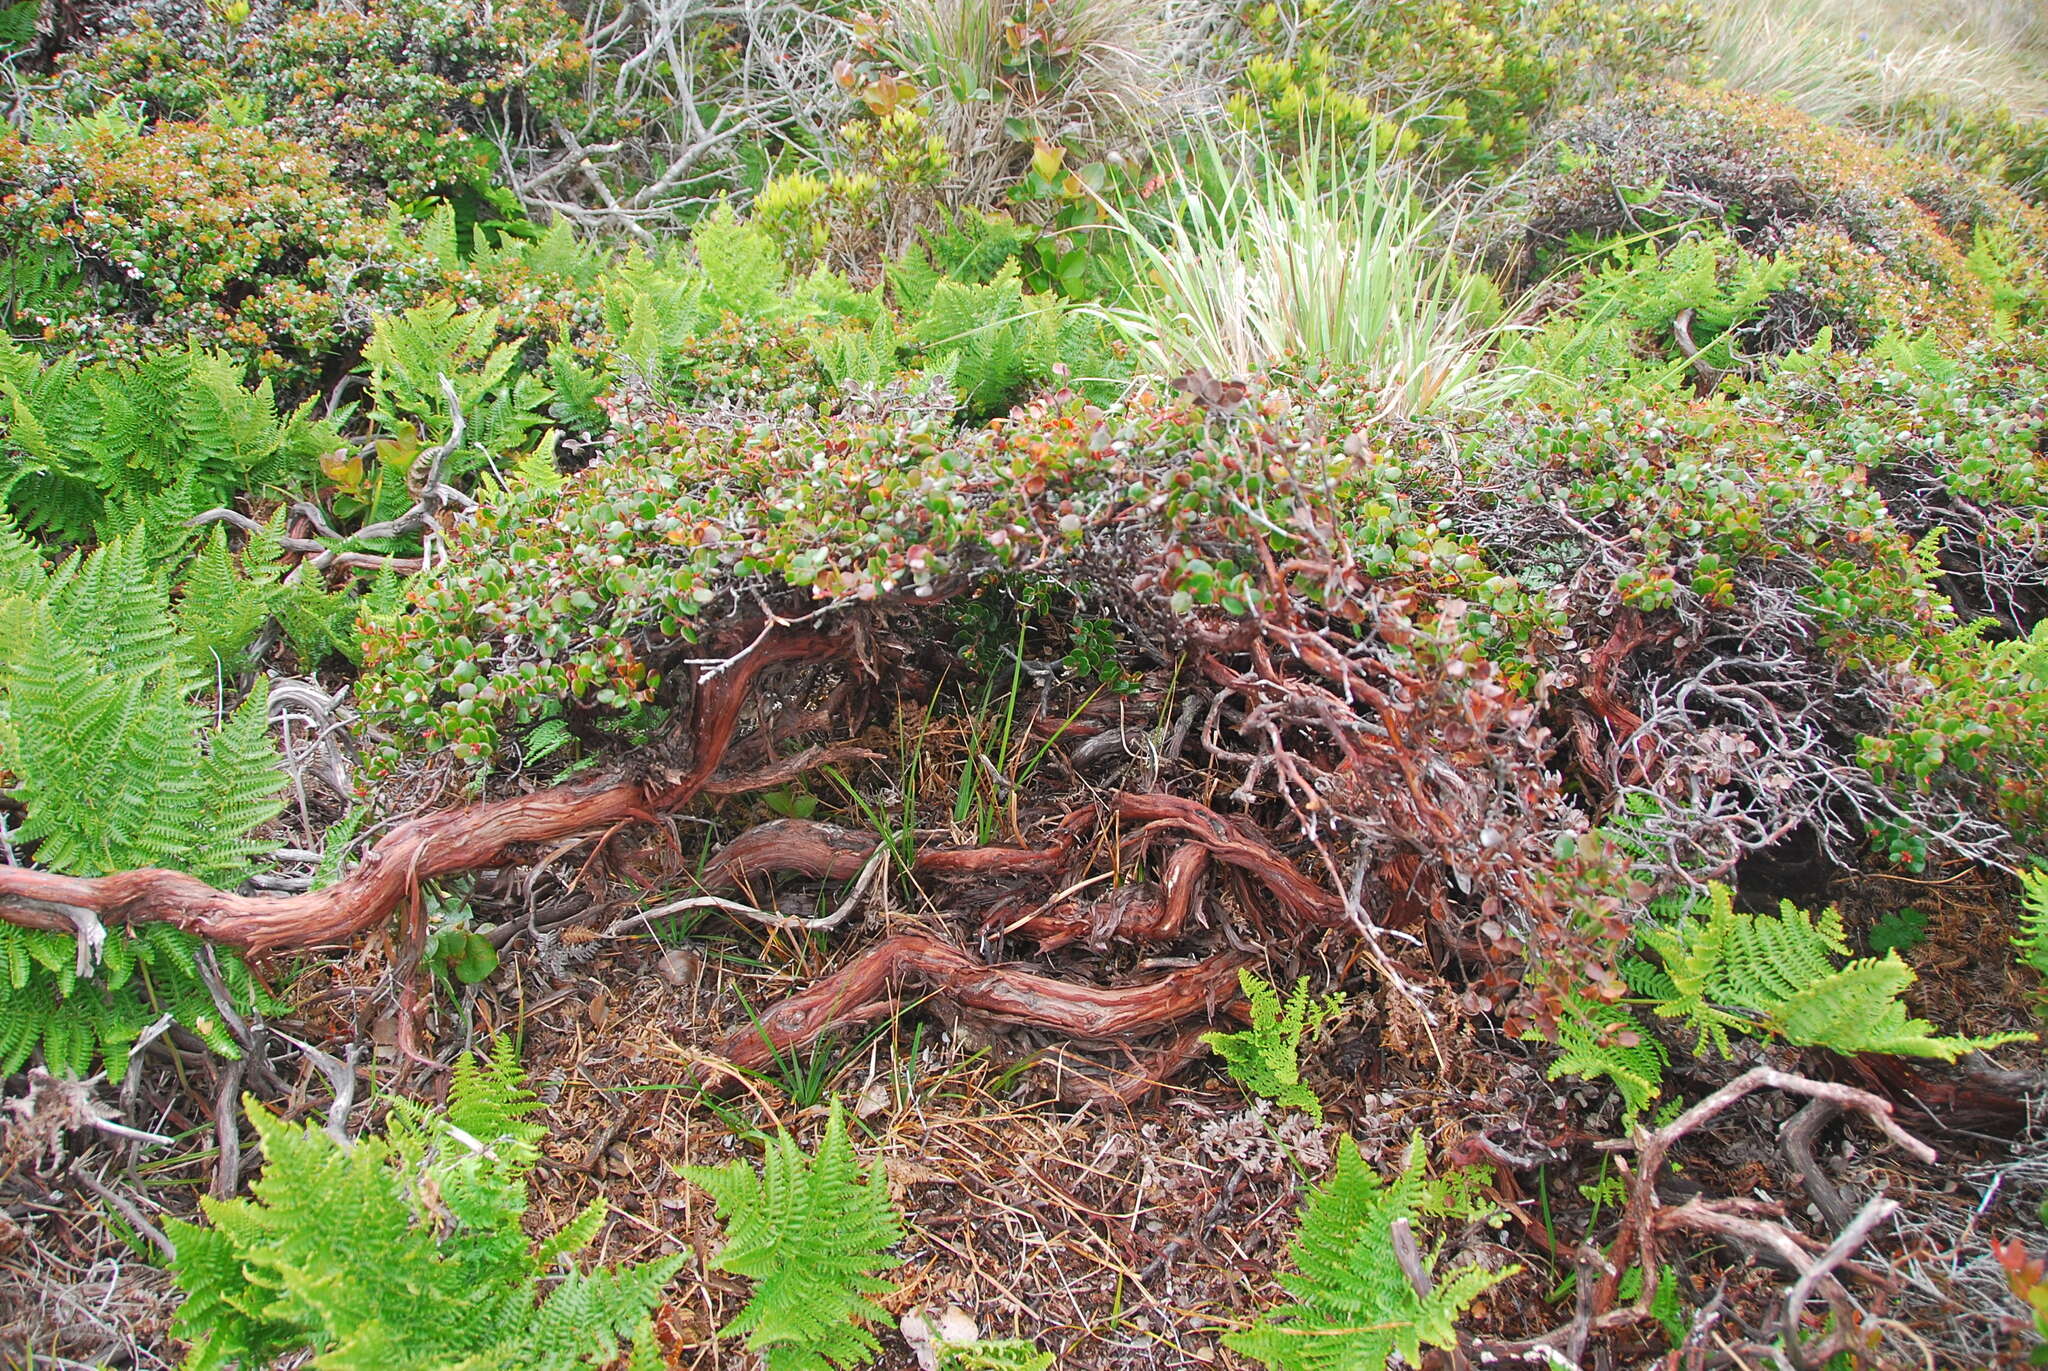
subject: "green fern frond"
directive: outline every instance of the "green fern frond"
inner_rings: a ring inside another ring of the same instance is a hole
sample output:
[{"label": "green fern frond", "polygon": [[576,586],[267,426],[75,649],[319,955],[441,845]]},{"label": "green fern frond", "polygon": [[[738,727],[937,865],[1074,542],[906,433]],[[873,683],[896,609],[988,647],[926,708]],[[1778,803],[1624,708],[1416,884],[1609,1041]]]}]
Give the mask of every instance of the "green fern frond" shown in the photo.
[{"label": "green fern frond", "polygon": [[1299,1054],[1303,1041],[1343,1011],[1342,997],[1332,995],[1316,1001],[1309,996],[1307,976],[1300,979],[1283,1007],[1276,988],[1246,969],[1240,969],[1240,983],[1249,1003],[1252,1026],[1239,1032],[1203,1034],[1202,1042],[1224,1059],[1229,1074],[1248,1094],[1271,1099],[1286,1107],[1299,1108],[1321,1123],[1322,1105],[1312,1088],[1302,1082]]},{"label": "green fern frond", "polygon": [[[360,655],[356,624],[363,602],[345,591],[328,591],[321,577],[303,566],[295,573],[286,566],[284,548],[285,512],[281,510],[252,534],[238,561],[244,593],[259,602],[265,615],[275,619],[298,656],[302,668],[314,668],[336,655],[355,661]],[[389,572],[379,577],[397,581]]]},{"label": "green fern frond", "polygon": [[[199,972],[196,954],[200,941],[167,924],[148,924],[109,932],[97,977],[83,981],[76,975],[77,947],[71,935],[0,925],[0,1076],[19,1070],[39,1050],[52,1073],[83,1077],[97,1060],[115,1077],[126,1071],[128,1050],[144,1028],[164,1012],[227,1057],[239,1053]],[[283,1012],[284,1006],[265,990],[240,958],[227,949],[216,949],[217,963],[235,1009],[247,1018]]]},{"label": "green fern frond", "polygon": [[583,364],[569,346],[558,344],[547,354],[548,379],[555,396],[549,407],[549,415],[568,429],[585,434],[602,434],[609,427],[609,418],[599,401],[609,391],[614,379],[607,370]]},{"label": "green fern frond", "polygon": [[704,274],[712,307],[749,319],[766,319],[778,312],[778,295],[785,275],[782,260],[773,237],[766,230],[739,220],[728,205],[722,205],[698,224],[691,237],[691,244]]},{"label": "green fern frond", "polygon": [[568,1273],[545,1298],[528,1326],[494,1350],[494,1359],[479,1366],[508,1366],[562,1368],[607,1366],[629,1340],[645,1338],[650,1342],[647,1311],[659,1301],[661,1292],[684,1260],[679,1256],[632,1266]]},{"label": "green fern frond", "polygon": [[640,1365],[652,1344],[649,1311],[683,1259],[672,1257],[631,1267],[563,1271],[544,1295],[540,1283],[569,1251],[588,1240],[600,1211],[592,1209],[551,1242],[534,1248],[521,1231],[535,1131],[515,1119],[531,1099],[503,1045],[487,1066],[465,1057],[455,1089],[470,1124],[506,1123],[514,1132],[475,1135],[446,1115],[396,1101],[386,1134],[344,1147],[315,1125],[295,1126],[273,1117],[252,1099],[244,1104],[263,1146],[266,1164],[248,1199],[203,1202],[209,1226],[173,1221],[174,1277],[186,1295],[174,1328],[193,1345],[187,1367],[254,1366],[306,1349],[319,1371],[365,1371],[389,1367],[588,1369],[609,1365],[631,1338]]},{"label": "green fern frond", "polygon": [[631,1351],[622,1371],[669,1371],[669,1363],[654,1329],[651,1318],[643,1318],[633,1334]]},{"label": "green fern frond", "polygon": [[[1339,1140],[1334,1170],[1326,1183],[1311,1190],[1303,1206],[1298,1234],[1288,1249],[1295,1271],[1280,1278],[1296,1302],[1264,1313],[1250,1329],[1225,1337],[1226,1346],[1277,1371],[1352,1371],[1384,1367],[1396,1352],[1410,1365],[1420,1365],[1422,1346],[1453,1347],[1456,1340],[1455,1322],[1473,1300],[1519,1268],[1491,1271],[1469,1264],[1433,1278],[1427,1299],[1417,1293],[1394,1252],[1392,1225],[1443,1215],[1425,1175],[1425,1153],[1419,1133],[1411,1142],[1405,1166],[1393,1180],[1383,1185],[1348,1134]],[[1432,1253],[1420,1256],[1425,1273],[1435,1267]]]},{"label": "green fern frond", "polygon": [[943,278],[934,285],[911,336],[933,357],[952,356],[956,359],[955,383],[962,400],[963,412],[971,421],[989,417],[1009,405],[1034,374],[1034,327],[1043,312],[1054,307],[1025,299],[1013,265],[987,284],[971,284]]},{"label": "green fern frond", "polygon": [[928,310],[933,292],[944,277],[944,272],[932,262],[928,249],[923,244],[913,244],[899,260],[884,267],[884,274],[889,290],[899,310],[909,319],[924,315]]},{"label": "green fern frond", "polygon": [[565,477],[555,463],[559,430],[549,429],[531,451],[521,454],[515,461],[508,478],[509,484],[515,488],[551,493],[561,490],[565,483]]},{"label": "green fern frond", "polygon": [[101,487],[110,497],[128,494],[143,497],[171,483],[183,464],[180,410],[187,394],[187,354],[173,350],[160,350],[145,354],[138,362],[92,367],[82,377],[97,406],[93,451],[98,460]]},{"label": "green fern frond", "polygon": [[246,650],[269,615],[263,594],[239,574],[228,548],[225,528],[217,525],[185,573],[175,614],[176,627],[183,651],[202,680],[220,674],[233,678],[247,665]]},{"label": "green fern frond", "polygon": [[1705,918],[1685,918],[1665,928],[1643,928],[1640,937],[1662,965],[1629,972],[1630,982],[1654,1001],[1657,1015],[1684,1020],[1697,1035],[1699,1051],[1710,1045],[1730,1056],[1729,1034],[1775,1035],[1797,1045],[1820,1047],[1845,1053],[1874,1052],[1953,1059],[1965,1052],[2032,1038],[2030,1034],[2000,1034],[1977,1038],[1934,1036],[1931,1025],[1910,1017],[1900,995],[1915,981],[1914,972],[1894,953],[1836,965],[1849,951],[1842,922],[1833,908],[1816,916],[1784,901],[1776,917],[1735,912],[1730,889],[1716,882]]},{"label": "green fern frond", "polygon": [[96,875],[132,867],[174,866],[217,884],[233,884],[246,872],[248,859],[269,847],[246,836],[281,811],[276,796],[284,784],[267,728],[265,690],[260,686],[217,730],[207,731],[207,715],[189,703],[192,651],[173,628],[166,593],[147,565],[139,539],[120,539],[57,571],[46,606],[27,623],[29,649],[0,679],[0,700],[8,717],[6,755],[28,815],[17,836],[37,844],[37,861],[67,874]]},{"label": "green fern frond", "polygon": [[252,487],[299,480],[311,473],[314,457],[337,440],[331,425],[312,419],[306,406],[290,414],[279,411],[271,382],[244,385],[241,365],[227,355],[196,348],[159,348],[134,361],[79,363],[60,359],[40,365],[12,345],[0,362],[0,491],[25,525],[76,543],[123,533],[147,523],[158,550],[168,551],[189,541],[183,522],[193,514],[228,503]]},{"label": "green fern frond", "polygon": [[525,447],[533,430],[541,426],[548,389],[537,377],[516,368],[523,339],[500,342],[497,336],[499,313],[493,309],[464,313],[451,301],[434,301],[378,319],[365,350],[373,414],[386,431],[422,433],[432,443],[451,437],[454,418],[442,382],[453,388],[466,422],[464,447],[450,457],[444,473],[450,480],[474,470],[490,455],[505,456]]},{"label": "green fern frond", "polygon": [[180,462],[201,467],[216,488],[247,487],[286,474],[276,469],[284,441],[285,424],[278,411],[272,383],[267,378],[252,388],[242,385],[242,365],[227,355],[194,347],[187,356],[177,403],[177,419],[184,439]]},{"label": "green fern frond", "polygon": [[887,1250],[902,1238],[901,1222],[889,1203],[885,1182],[862,1171],[847,1135],[843,1107],[835,1097],[816,1157],[807,1159],[786,1131],[767,1142],[760,1172],[740,1160],[721,1167],[686,1166],[681,1174],[711,1194],[728,1235],[712,1267],[750,1278],[755,1284],[749,1302],[721,1332],[746,1336],[747,1348],[762,1355],[769,1371],[824,1371],[829,1365],[847,1369],[875,1355],[880,1345],[866,1324],[887,1316],[870,1298],[892,1288],[872,1273],[901,1264]]},{"label": "green fern frond", "polygon": [[1732,1054],[1728,1034],[1754,1031],[1755,1017],[1731,1012],[1721,1006],[1752,1007],[1763,977],[1782,981],[1802,971],[1808,981],[1832,972],[1835,945],[1813,938],[1801,944],[1798,932],[1819,933],[1809,920],[1782,930],[1773,941],[1778,951],[1797,963],[1797,968],[1772,968],[1768,952],[1760,959],[1754,955],[1753,917],[1733,912],[1731,890],[1717,882],[1710,887],[1710,907],[1705,919],[1686,917],[1665,928],[1646,926],[1640,930],[1640,941],[1659,956],[1662,973],[1672,986],[1672,994],[1655,1008],[1658,1016],[1684,1019],[1697,1036],[1696,1050],[1703,1051],[1710,1044],[1725,1057]]},{"label": "green fern frond", "polygon": [[572,745],[576,741],[565,720],[557,717],[539,720],[528,732],[525,740],[524,755],[526,763],[530,765],[537,763]]},{"label": "green fern frond", "polygon": [[275,594],[270,597],[269,608],[296,654],[302,670],[311,670],[336,657],[359,663],[361,650],[356,627],[360,608],[357,598],[343,591],[329,591],[318,577],[302,573],[280,584]]},{"label": "green fern frond", "polygon": [[34,544],[22,535],[4,512],[0,509],[0,599],[40,600],[47,592],[48,579],[41,555]]},{"label": "green fern frond", "polygon": [[357,837],[369,819],[371,811],[367,804],[353,804],[336,823],[329,826],[324,835],[324,847],[312,879],[311,890],[322,889],[340,879],[344,873]]},{"label": "green fern frond", "polygon": [[1017,260],[1030,234],[1006,215],[985,214],[969,207],[942,216],[942,227],[921,232],[921,243],[934,267],[948,277],[972,284],[987,283]]},{"label": "green fern frond", "polygon": [[871,325],[844,325],[814,334],[811,339],[811,349],[820,366],[834,382],[842,387],[851,384],[878,386],[895,376],[899,360],[899,343],[891,318],[886,312]]},{"label": "green fern frond", "polygon": [[936,1349],[937,1371],[1048,1371],[1054,1360],[1052,1355],[1042,1351],[1030,1341],[1021,1339],[995,1340],[979,1339],[968,1343],[938,1343]]},{"label": "green fern frond", "polygon": [[820,265],[809,275],[795,285],[788,295],[789,306],[797,316],[827,323],[853,323],[873,325],[889,317],[881,286],[859,290],[844,276]]},{"label": "green fern frond", "polygon": [[1555,1081],[1566,1075],[1610,1080],[1624,1099],[1626,1127],[1661,1093],[1663,1074],[1668,1058],[1662,1046],[1626,1011],[1575,995],[1567,998],[1558,1017],[1558,1057],[1548,1070],[1548,1078]]},{"label": "green fern frond", "polygon": [[276,841],[249,836],[283,811],[281,794],[287,782],[268,728],[268,681],[259,679],[255,688],[207,740],[207,753],[197,776],[195,825],[189,832],[182,861],[188,873],[222,885],[239,879],[252,859],[275,850]]},{"label": "green fern frond", "polygon": [[2048,977],[2048,872],[2036,867],[2021,872],[2022,889],[2019,916],[2020,927],[2014,938],[2014,945],[2023,963],[2044,977]]},{"label": "green fern frond", "polygon": [[2007,1032],[1977,1037],[1935,1036],[1933,1024],[1910,1016],[1900,996],[1915,981],[1915,973],[1893,951],[1882,958],[1862,959],[1784,999],[1770,1010],[1771,1027],[1789,1042],[1849,1054],[1866,1052],[1935,1058],[1951,1062],[1964,1053],[2034,1039],[2032,1032]]},{"label": "green fern frond", "polygon": [[535,1253],[536,1264],[545,1268],[582,1250],[595,1240],[609,1212],[607,1203],[601,1196],[594,1200],[552,1235],[540,1244]]},{"label": "green fern frond", "polygon": [[50,614],[67,639],[90,659],[95,669],[111,675],[141,679],[166,671],[181,658],[165,585],[149,562],[146,536],[127,536],[107,542],[80,561],[73,559],[58,567],[51,577]]},{"label": "green fern frond", "polygon": [[14,794],[29,810],[15,837],[36,845],[40,864],[69,874],[98,875],[153,861],[127,862],[126,857],[143,855],[136,842],[139,833],[150,828],[155,805],[136,802],[167,790],[187,794],[193,776],[173,761],[168,772],[152,772],[158,750],[172,746],[176,705],[146,679],[108,674],[45,614],[31,628],[28,653],[11,669],[6,684],[9,768],[18,779]]},{"label": "green fern frond", "polygon": [[546,1130],[524,1120],[544,1106],[525,1085],[514,1044],[509,1038],[499,1038],[489,1058],[481,1059],[467,1053],[457,1062],[451,1082],[446,1116],[449,1123],[480,1139],[512,1138],[529,1143],[538,1142]]}]

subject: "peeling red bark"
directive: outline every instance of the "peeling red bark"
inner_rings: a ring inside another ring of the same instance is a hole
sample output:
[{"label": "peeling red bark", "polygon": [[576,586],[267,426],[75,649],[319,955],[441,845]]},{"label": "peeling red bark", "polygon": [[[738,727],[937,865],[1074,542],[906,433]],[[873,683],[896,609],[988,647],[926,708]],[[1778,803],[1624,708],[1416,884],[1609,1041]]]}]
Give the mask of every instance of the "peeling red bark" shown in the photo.
[{"label": "peeling red bark", "polygon": [[386,918],[420,881],[502,863],[513,847],[646,818],[655,806],[645,787],[632,783],[596,788],[569,786],[428,816],[401,825],[376,844],[364,861],[331,887],[286,898],[241,895],[216,889],[184,873],[158,869],[134,870],[97,878],[70,877],[26,868],[0,868],[0,919],[33,927],[68,931],[74,926],[67,909],[85,910],[108,926],[161,920],[207,938],[253,951],[318,945],[343,941]]},{"label": "peeling red bark", "polygon": [[1098,949],[1116,942],[1143,944],[1157,942],[1171,935],[1160,887],[1152,882],[1138,882],[1092,898],[1069,899],[1050,904],[1019,921],[1006,910],[999,926],[1035,941],[1043,953],[1081,940]]},{"label": "peeling red bark", "polygon": [[[1611,637],[1589,654],[1580,695],[1608,731],[1612,746],[1618,748],[1623,741],[1634,736],[1643,724],[1642,716],[1621,699],[1615,689],[1615,677],[1631,655],[1640,648],[1670,639],[1676,629],[1651,626],[1645,614],[1624,608],[1617,617]],[[1654,740],[1638,739],[1626,759],[1628,771],[1622,772],[1623,757],[1612,758],[1613,773],[1625,780],[1640,781],[1650,776],[1660,758]],[[1591,744],[1580,738],[1581,756]]]},{"label": "peeling red bark", "polygon": [[810,631],[760,637],[694,692],[692,718],[693,768],[679,780],[566,786],[412,819],[381,838],[361,864],[326,889],[283,898],[238,895],[172,870],[142,869],[95,878],[70,877],[26,868],[0,867],[0,920],[57,931],[76,927],[74,911],[90,915],[106,926],[157,920],[251,952],[313,946],[346,940],[385,919],[421,881],[505,863],[518,845],[550,842],[578,833],[603,830],[681,808],[707,790],[725,789],[714,776],[730,745],[743,699],[760,671],[782,662],[833,657],[846,650],[842,641]]},{"label": "peeling red bark", "polygon": [[[787,873],[818,880],[848,880],[857,875],[878,847],[877,836],[814,820],[784,819],[757,825],[726,844],[707,864],[701,878],[706,889],[716,890],[748,885],[756,876]],[[918,874],[952,878],[990,878],[1057,873],[1070,860],[1076,836],[1094,825],[1094,812],[1084,810],[1066,816],[1045,848],[990,846],[963,848],[935,847],[919,851],[913,860]]]},{"label": "peeling red bark", "polygon": [[1144,945],[1168,942],[1180,934],[1192,912],[1209,859],[1208,848],[1191,843],[1176,849],[1167,861],[1162,882],[1139,882],[1091,899],[1070,899],[1047,905],[1018,920],[1015,902],[998,908],[984,923],[984,930],[1020,933],[1036,941],[1042,953],[1081,940],[1098,949],[1116,943]]},{"label": "peeling red bark", "polygon": [[727,843],[706,864],[700,878],[705,889],[714,891],[746,886],[758,875],[791,873],[818,880],[846,881],[856,877],[878,846],[877,836],[811,820],[783,819],[756,825]]},{"label": "peeling red bark", "polygon": [[1300,923],[1332,928],[1348,926],[1341,900],[1300,872],[1252,823],[1239,817],[1227,817],[1195,801],[1163,793],[1118,793],[1113,802],[1115,814],[1122,819],[1147,825],[1177,829],[1207,848],[1212,858],[1244,870],[1263,886],[1284,912]]},{"label": "peeling red bark", "polygon": [[1103,987],[1051,978],[1020,966],[984,964],[959,949],[923,934],[899,934],[876,944],[839,970],[763,1012],[758,1022],[726,1038],[718,1053],[738,1067],[757,1070],[780,1054],[809,1045],[826,1033],[870,1023],[922,996],[938,997],[964,1012],[1005,1023],[1051,1030],[1079,1039],[1110,1043],[1165,1028],[1199,1013],[1211,1013],[1238,992],[1237,971],[1249,959],[1226,953],[1138,986]]}]

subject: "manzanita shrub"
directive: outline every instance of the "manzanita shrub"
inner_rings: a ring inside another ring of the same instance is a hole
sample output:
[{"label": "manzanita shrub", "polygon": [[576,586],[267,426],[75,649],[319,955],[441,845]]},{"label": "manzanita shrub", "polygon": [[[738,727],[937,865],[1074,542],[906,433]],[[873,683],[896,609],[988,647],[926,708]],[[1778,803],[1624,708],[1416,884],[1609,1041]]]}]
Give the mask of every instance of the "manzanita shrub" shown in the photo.
[{"label": "manzanita shrub", "polygon": [[[786,420],[735,428],[629,415],[613,432],[611,456],[557,496],[513,498],[482,513],[460,536],[449,564],[412,594],[417,611],[368,640],[367,707],[390,716],[408,742],[477,764],[493,756],[503,724],[565,699],[584,709],[629,712],[658,702],[669,660],[686,655],[702,623],[730,616],[747,587],[797,587],[824,601],[858,604],[886,597],[914,601],[950,579],[1036,572],[1056,563],[1114,566],[1159,618],[1210,610],[1243,615],[1261,602],[1255,543],[1263,537],[1276,551],[1330,535],[1304,501],[1310,491],[1336,490],[1355,515],[1341,532],[1384,586],[1433,592],[1413,613],[1433,621],[1435,596],[1463,592],[1466,606],[1522,607],[1512,579],[1490,576],[1470,544],[1448,536],[1399,489],[1398,474],[1331,438],[1325,417],[1277,392],[1267,413],[1214,418],[1193,402],[1155,388],[1109,408],[1067,394],[1044,398],[983,429],[960,431],[927,418]],[[1484,632],[1485,614],[1469,615],[1472,632]]]},{"label": "manzanita shrub", "polygon": [[311,9],[293,16],[244,50],[230,71],[263,95],[270,125],[329,151],[346,175],[382,189],[399,202],[469,195],[475,203],[516,209],[516,202],[497,190],[499,154],[491,129],[531,123],[544,132],[550,119],[582,123],[581,95],[590,60],[578,22],[552,0],[507,0],[487,6],[444,5],[420,0],[377,0],[359,9]]},{"label": "manzanita shrub", "polygon": [[[1760,98],[1675,85],[1618,95],[1578,110],[1559,121],[1550,169],[1533,180],[1519,249],[1524,272],[1572,264],[1576,250],[1617,235],[1672,241],[1691,231],[1722,229],[1754,253],[1784,255],[1800,272],[1769,310],[1780,351],[1803,345],[1827,327],[1838,344],[1861,347],[1888,330],[1935,331],[1951,346],[1962,347],[1992,326],[2000,288],[2038,301],[2048,217],[2011,190],[1953,166],[1896,152],[1852,131],[1817,125],[1785,106]],[[1999,241],[2019,246],[1997,261]]]},{"label": "manzanita shrub", "polygon": [[334,178],[332,161],[312,149],[251,128],[168,121],[144,128],[111,114],[28,137],[0,130],[0,255],[7,328],[87,359],[136,359],[147,345],[193,341],[233,352],[283,384],[300,385],[314,379],[341,337],[364,335],[383,280],[412,252]]},{"label": "manzanita shrub", "polygon": [[[681,700],[668,678],[707,628],[731,621],[758,594],[905,605],[980,577],[1078,574],[1118,588],[1111,611],[1165,643],[1268,606],[1275,580],[1344,614],[1392,604],[1416,631],[1395,633],[1386,650],[1464,657],[1541,702],[1583,667],[1571,654],[1614,634],[1616,611],[1633,613],[1653,640],[1727,638],[1796,663],[1794,708],[1843,740],[1801,804],[1819,804],[1830,786],[1878,784],[1910,804],[1932,801],[2033,824],[2037,693],[2027,672],[1990,670],[2019,650],[1963,628],[1987,604],[2022,622],[2041,595],[2038,484],[2047,478],[2036,344],[1988,345],[1943,363],[1899,339],[1863,355],[1817,352],[1702,399],[1682,384],[1649,387],[1567,415],[1531,406],[1472,436],[1370,423],[1369,386],[1310,375],[1225,406],[1153,386],[1112,405],[1050,395],[978,430],[905,411],[879,418],[775,406],[744,422],[708,424],[664,403],[616,402],[604,460],[557,492],[514,489],[457,532],[449,561],[411,591],[415,610],[371,632],[363,700],[405,743],[487,769],[512,727],[568,709],[573,717],[635,721]],[[1315,577],[1315,550],[1337,549],[1358,580],[1341,594]],[[1722,722],[1709,708],[1688,726],[1710,731]]]}]

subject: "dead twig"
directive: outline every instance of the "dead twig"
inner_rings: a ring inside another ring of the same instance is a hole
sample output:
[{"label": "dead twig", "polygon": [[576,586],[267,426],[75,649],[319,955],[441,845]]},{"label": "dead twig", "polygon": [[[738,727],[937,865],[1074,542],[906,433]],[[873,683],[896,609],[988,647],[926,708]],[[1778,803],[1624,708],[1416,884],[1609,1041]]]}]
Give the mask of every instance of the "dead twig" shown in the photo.
[{"label": "dead twig", "polygon": [[241,1161],[241,1147],[237,1111],[240,1105],[239,1094],[243,1076],[242,1062],[229,1062],[222,1069],[216,1096],[215,1131],[219,1149],[213,1192],[219,1198],[231,1198],[239,1188]]},{"label": "dead twig", "polygon": [[[1759,1090],[1776,1089],[1834,1103],[1839,1108],[1863,1114],[1903,1151],[1926,1164],[1936,1160],[1936,1151],[1895,1123],[1889,1102],[1872,1093],[1842,1084],[1818,1081],[1767,1067],[1754,1068],[1719,1089],[1658,1130],[1639,1130],[1633,1138],[1599,1144],[1605,1150],[1635,1152],[1633,1165],[1616,1158],[1630,1186],[1618,1233],[1595,1297],[1595,1327],[1651,1318],[1650,1302],[1659,1280],[1658,1230],[1683,1227],[1739,1238],[1782,1259],[1794,1272],[1805,1270],[1805,1255],[1785,1229],[1695,1199],[1676,1209],[1666,1209],[1658,1198],[1656,1186],[1671,1148]],[[1614,1310],[1621,1274],[1633,1263],[1642,1267],[1644,1294],[1628,1309]]]},{"label": "dead twig", "polygon": [[1410,1220],[1404,1217],[1393,1221],[1390,1233],[1390,1243],[1397,1262],[1420,1301],[1427,1304],[1433,1294],[1433,1286],[1428,1272],[1423,1263],[1421,1253]]},{"label": "dead twig", "polygon": [[1894,1216],[1900,1208],[1897,1202],[1879,1195],[1871,1197],[1823,1255],[1804,1270],[1788,1295],[1784,1315],[1785,1354],[1798,1371],[1813,1371],[1842,1349],[1838,1344],[1856,1331],[1850,1327],[1837,1327],[1819,1348],[1808,1348],[1802,1333],[1804,1308],[1816,1285],[1849,1258],[1877,1226]]},{"label": "dead twig", "polygon": [[84,1187],[113,1208],[141,1235],[146,1238],[168,1259],[176,1256],[175,1247],[163,1230],[145,1216],[135,1203],[108,1186],[86,1166],[82,1158],[74,1161],[70,1174]]},{"label": "dead twig", "polygon": [[1780,1133],[1780,1148],[1797,1172],[1809,1197],[1831,1228],[1841,1230],[1851,1221],[1852,1211],[1814,1156],[1814,1138],[1818,1131],[1841,1114],[1842,1106],[1834,1100],[1815,1098],[1801,1109]]}]

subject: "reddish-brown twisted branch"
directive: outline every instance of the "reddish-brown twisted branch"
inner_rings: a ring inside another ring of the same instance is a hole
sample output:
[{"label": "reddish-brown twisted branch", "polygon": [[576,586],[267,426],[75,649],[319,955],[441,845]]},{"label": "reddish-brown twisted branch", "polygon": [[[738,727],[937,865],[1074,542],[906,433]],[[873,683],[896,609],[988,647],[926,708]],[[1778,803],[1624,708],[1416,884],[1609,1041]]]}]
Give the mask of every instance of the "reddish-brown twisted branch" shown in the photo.
[{"label": "reddish-brown twisted branch", "polygon": [[725,790],[714,776],[731,742],[742,701],[760,671],[782,662],[831,658],[845,650],[841,641],[813,631],[768,633],[696,688],[692,707],[693,768],[680,779],[566,786],[417,818],[395,827],[346,877],[324,889],[285,898],[246,896],[216,889],[186,874],[162,869],[139,869],[97,878],[70,877],[26,868],[0,867],[0,920],[32,927],[68,931],[88,915],[107,926],[160,920],[217,941],[254,951],[321,945],[348,939],[386,918],[421,881],[505,863],[517,847],[604,829],[682,807],[707,790]]},{"label": "reddish-brown twisted branch", "polygon": [[1200,1013],[1211,1013],[1237,993],[1237,970],[1249,959],[1226,953],[1138,986],[1104,987],[1046,977],[1022,967],[984,964],[960,949],[922,934],[901,934],[883,940],[838,971],[765,1011],[756,1022],[730,1036],[719,1048],[719,1055],[741,1068],[757,1069],[783,1053],[806,1046],[825,1034],[867,1024],[894,1012],[919,994],[938,998],[961,1010],[1006,1023],[1051,1030],[1082,1040],[1112,1042],[1159,1030]]},{"label": "reddish-brown twisted branch", "polygon": [[1303,874],[1249,821],[1223,815],[1194,800],[1161,793],[1126,793],[1115,796],[1114,811],[1123,820],[1177,830],[1203,845],[1215,860],[1241,868],[1261,883],[1283,911],[1299,924],[1326,927],[1347,927],[1342,901],[1333,893]]}]

